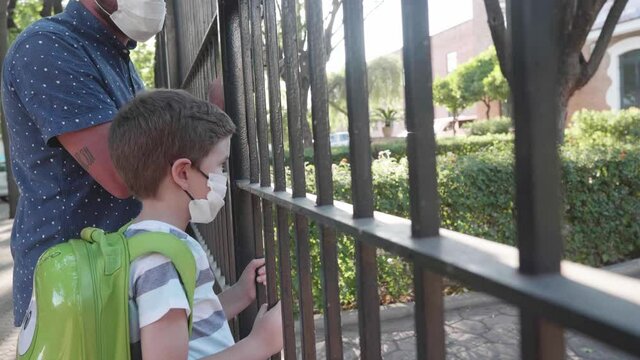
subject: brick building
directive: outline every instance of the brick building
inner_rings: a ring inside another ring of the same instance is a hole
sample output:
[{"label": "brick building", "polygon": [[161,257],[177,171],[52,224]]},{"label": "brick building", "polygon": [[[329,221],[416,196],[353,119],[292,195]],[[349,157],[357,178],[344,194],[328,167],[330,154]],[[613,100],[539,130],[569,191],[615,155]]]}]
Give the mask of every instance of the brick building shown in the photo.
[{"label": "brick building", "polygon": [[[605,56],[597,72],[588,84],[574,95],[569,104],[569,116],[581,109],[606,110],[611,109],[615,110],[632,106],[640,106],[640,0],[629,0],[614,33]],[[487,23],[487,17],[483,0],[471,0],[472,12],[471,18],[437,33],[431,35],[432,62],[434,78],[445,76],[459,65],[467,61],[492,45],[492,39]],[[596,21],[592,30],[589,34],[583,52],[587,56],[593,48],[612,2],[610,0]],[[462,112],[464,117],[481,119],[486,117],[484,104],[479,103]],[[435,114],[436,120],[450,116],[445,108],[436,107]],[[500,105],[496,103],[491,105],[491,117],[500,115]]]}]

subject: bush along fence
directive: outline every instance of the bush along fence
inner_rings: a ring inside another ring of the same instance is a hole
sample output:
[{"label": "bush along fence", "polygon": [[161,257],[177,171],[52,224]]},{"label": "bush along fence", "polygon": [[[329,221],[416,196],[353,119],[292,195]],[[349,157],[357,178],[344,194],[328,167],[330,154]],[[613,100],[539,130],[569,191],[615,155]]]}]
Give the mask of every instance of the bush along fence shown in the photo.
[{"label": "bush along fence", "polygon": [[[585,147],[565,146],[562,152],[565,206],[563,215],[564,221],[565,255],[567,259],[593,266],[601,266],[640,256],[640,147],[621,144],[617,147],[594,148],[586,152]],[[514,167],[512,143],[500,140],[493,146],[480,147],[482,151],[471,151],[479,145],[470,137],[449,148],[464,149],[461,155],[449,151],[438,157],[438,183],[441,202],[440,207],[442,227],[514,246],[516,236],[514,205]],[[406,158],[397,159],[388,152],[384,152],[372,163],[375,210],[404,217],[409,217],[408,164]],[[400,258],[379,250],[377,260],[378,265],[381,302],[385,303],[412,300],[411,266]],[[354,252],[354,240],[340,235],[338,245],[338,262],[340,269],[340,297],[343,307],[349,308],[355,305],[356,294]],[[334,196],[338,200],[350,203],[350,166],[347,160],[333,166]],[[312,270],[315,307],[318,312],[322,307],[320,268]],[[318,230],[311,224],[312,264],[319,264],[320,253]],[[313,165],[306,165],[308,192],[315,193]]]}]

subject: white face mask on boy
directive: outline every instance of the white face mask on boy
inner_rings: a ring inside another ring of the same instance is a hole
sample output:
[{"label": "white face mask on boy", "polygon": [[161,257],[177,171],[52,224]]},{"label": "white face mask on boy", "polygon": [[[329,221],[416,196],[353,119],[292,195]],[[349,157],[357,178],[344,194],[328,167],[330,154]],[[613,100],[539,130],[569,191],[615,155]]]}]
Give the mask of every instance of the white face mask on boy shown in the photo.
[{"label": "white face mask on boy", "polygon": [[131,39],[140,42],[145,42],[161,31],[164,23],[166,12],[166,5],[164,0],[117,0],[118,9],[110,14],[99,4],[98,0],[94,1],[105,13],[109,14],[112,21],[123,33]]},{"label": "white face mask on boy", "polygon": [[208,179],[207,183],[210,189],[206,199],[195,199],[185,190],[186,194],[192,199],[189,203],[189,210],[191,218],[191,222],[198,223],[208,223],[212,222],[220,210],[224,205],[224,198],[226,194],[227,186],[227,176],[223,173],[211,173],[207,176],[205,173],[198,169],[199,172]]}]

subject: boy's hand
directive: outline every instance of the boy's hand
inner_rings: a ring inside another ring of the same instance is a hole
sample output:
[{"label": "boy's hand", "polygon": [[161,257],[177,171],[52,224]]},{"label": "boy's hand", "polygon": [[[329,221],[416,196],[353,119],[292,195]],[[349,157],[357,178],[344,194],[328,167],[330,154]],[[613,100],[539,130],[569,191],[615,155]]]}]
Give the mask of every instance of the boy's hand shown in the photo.
[{"label": "boy's hand", "polygon": [[263,304],[258,313],[254,322],[253,328],[249,336],[256,344],[257,348],[265,349],[268,354],[274,354],[282,350],[283,346],[282,316],[281,311],[281,302],[279,301],[274,307],[267,311],[267,304]]},{"label": "boy's hand", "polygon": [[251,261],[246,267],[236,285],[241,289],[242,294],[251,302],[256,299],[256,282],[266,286],[267,281],[265,263],[265,258],[259,258]]}]

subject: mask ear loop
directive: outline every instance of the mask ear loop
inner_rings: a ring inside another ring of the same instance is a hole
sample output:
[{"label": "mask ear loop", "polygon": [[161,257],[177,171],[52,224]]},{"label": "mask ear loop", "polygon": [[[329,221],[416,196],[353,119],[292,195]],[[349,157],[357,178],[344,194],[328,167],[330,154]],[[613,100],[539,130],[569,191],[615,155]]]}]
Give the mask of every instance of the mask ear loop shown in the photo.
[{"label": "mask ear loop", "polygon": [[103,6],[98,3],[98,0],[94,0],[95,4],[106,14],[110,16],[112,16],[112,14],[110,14],[106,9],[105,10]]}]

